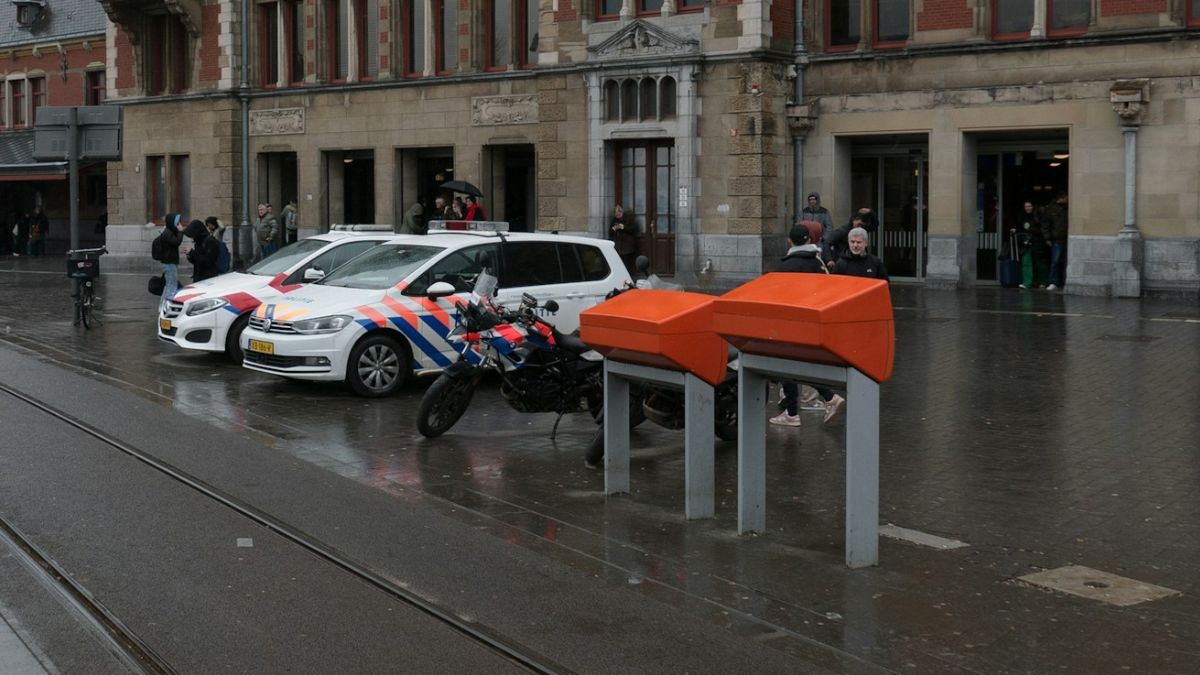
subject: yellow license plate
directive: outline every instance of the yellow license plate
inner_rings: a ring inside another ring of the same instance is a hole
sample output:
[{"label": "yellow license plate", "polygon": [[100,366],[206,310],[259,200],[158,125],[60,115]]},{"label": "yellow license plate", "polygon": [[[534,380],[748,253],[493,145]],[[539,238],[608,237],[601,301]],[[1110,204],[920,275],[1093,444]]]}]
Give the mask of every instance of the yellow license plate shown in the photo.
[{"label": "yellow license plate", "polygon": [[164,332],[168,332],[172,329],[172,325],[170,320],[164,319],[160,319],[160,329]]},{"label": "yellow license plate", "polygon": [[249,342],[249,350],[255,352],[272,355],[274,351],[273,343],[269,342],[251,339]]}]

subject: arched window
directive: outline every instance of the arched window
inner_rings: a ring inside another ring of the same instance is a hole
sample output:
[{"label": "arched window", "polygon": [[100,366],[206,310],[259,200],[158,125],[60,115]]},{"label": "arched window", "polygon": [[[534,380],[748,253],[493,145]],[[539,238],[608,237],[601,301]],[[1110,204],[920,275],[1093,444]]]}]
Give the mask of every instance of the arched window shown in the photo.
[{"label": "arched window", "polygon": [[637,116],[638,90],[636,81],[632,79],[627,79],[622,83],[621,110],[621,121],[637,121]]},{"label": "arched window", "polygon": [[675,118],[676,113],[676,82],[672,77],[668,76],[662,78],[659,82],[659,119],[665,119]]},{"label": "arched window", "polygon": [[604,89],[605,117],[606,121],[620,121],[620,94],[618,82],[609,79],[605,84]]},{"label": "arched window", "polygon": [[656,103],[657,95],[657,90],[656,81],[652,78],[647,77],[642,79],[640,83],[640,100],[639,119],[643,121],[652,120],[656,119],[657,113],[657,107]]}]

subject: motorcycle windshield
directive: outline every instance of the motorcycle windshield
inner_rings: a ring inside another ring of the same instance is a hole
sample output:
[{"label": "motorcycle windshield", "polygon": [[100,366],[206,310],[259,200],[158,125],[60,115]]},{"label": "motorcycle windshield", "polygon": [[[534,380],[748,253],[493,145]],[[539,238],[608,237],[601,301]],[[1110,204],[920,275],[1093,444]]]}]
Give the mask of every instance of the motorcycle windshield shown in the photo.
[{"label": "motorcycle windshield", "polygon": [[486,271],[483,271],[478,274],[473,292],[476,297],[481,299],[494,297],[495,292],[498,282],[497,278]]}]

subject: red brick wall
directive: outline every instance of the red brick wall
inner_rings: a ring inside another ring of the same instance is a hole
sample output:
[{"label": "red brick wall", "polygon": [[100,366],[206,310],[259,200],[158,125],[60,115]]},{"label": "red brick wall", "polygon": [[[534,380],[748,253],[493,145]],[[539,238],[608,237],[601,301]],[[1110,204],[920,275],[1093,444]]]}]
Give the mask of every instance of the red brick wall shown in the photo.
[{"label": "red brick wall", "polygon": [[199,47],[199,70],[198,79],[202,82],[211,82],[220,80],[220,53],[218,43],[219,25],[218,20],[219,6],[215,5],[202,6],[202,34]]},{"label": "red brick wall", "polygon": [[118,28],[115,41],[116,53],[116,66],[117,70],[116,89],[131,89],[136,86],[135,65],[135,59],[133,49],[127,35],[123,29]]},{"label": "red brick wall", "polygon": [[591,1],[589,0],[560,0],[559,5],[559,9],[554,14],[556,22],[566,22],[575,21],[579,19],[578,3]]},{"label": "red brick wall", "polygon": [[1163,13],[1168,12],[1168,0],[1100,0],[1100,16],[1108,16]]},{"label": "red brick wall", "polygon": [[770,15],[773,28],[773,41],[779,46],[793,41],[794,33],[794,21],[795,17],[794,2],[786,0],[777,0],[772,5]]},{"label": "red brick wall", "polygon": [[924,0],[923,9],[917,16],[917,31],[923,31],[970,28],[973,26],[972,10],[968,5],[968,0]]}]

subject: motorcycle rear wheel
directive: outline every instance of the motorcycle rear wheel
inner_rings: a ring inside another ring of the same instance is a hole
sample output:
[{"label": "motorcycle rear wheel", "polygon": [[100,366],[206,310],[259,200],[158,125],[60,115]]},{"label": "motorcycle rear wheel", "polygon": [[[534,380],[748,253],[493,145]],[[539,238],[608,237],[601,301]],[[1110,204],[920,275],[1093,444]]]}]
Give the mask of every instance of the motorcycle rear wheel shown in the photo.
[{"label": "motorcycle rear wheel", "polygon": [[427,390],[421,400],[417,414],[417,428],[422,435],[429,438],[440,436],[454,426],[465,412],[471,401],[477,385],[477,377],[452,377],[443,373]]}]

